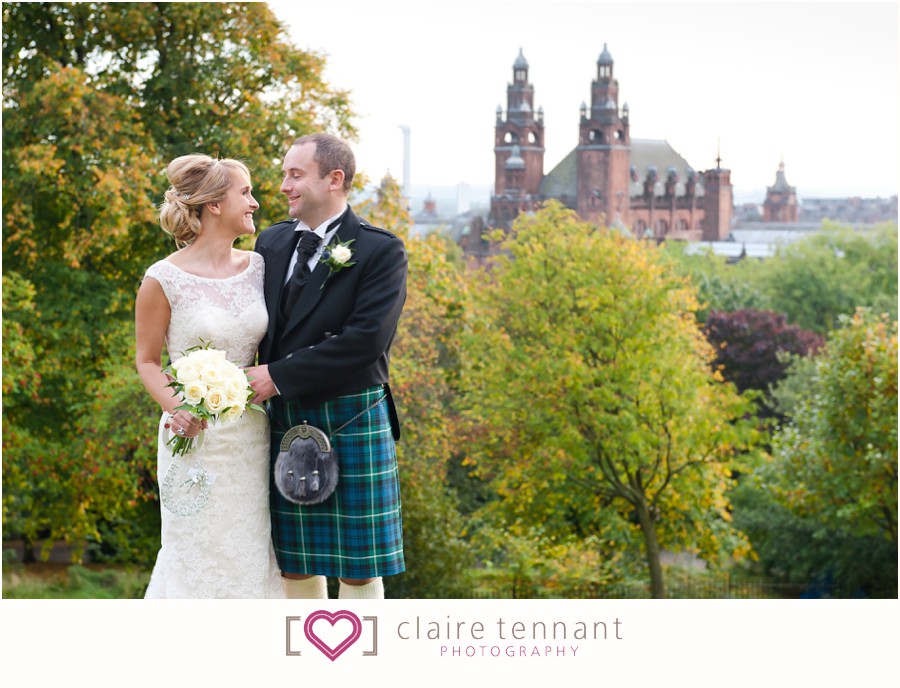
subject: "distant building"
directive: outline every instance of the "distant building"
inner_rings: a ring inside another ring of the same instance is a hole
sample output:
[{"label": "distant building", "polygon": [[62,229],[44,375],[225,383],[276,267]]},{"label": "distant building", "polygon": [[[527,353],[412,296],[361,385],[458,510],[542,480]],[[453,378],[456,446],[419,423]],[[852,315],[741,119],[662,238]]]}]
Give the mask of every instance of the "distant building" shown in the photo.
[{"label": "distant building", "polygon": [[788,224],[800,229],[819,228],[824,220],[831,221],[859,228],[864,228],[881,222],[898,221],[898,196],[869,198],[855,197],[829,198],[802,198],[786,179],[784,162],[779,165],[774,186],[767,188],[764,203],[744,203],[735,208],[731,230],[751,228],[754,224]]},{"label": "distant building", "polygon": [[[897,221],[897,195],[890,198],[836,198],[796,200],[796,191],[786,183],[783,162],[776,176],[776,184],[768,189],[764,204],[744,204],[736,209],[731,231],[726,240],[715,242],[697,242],[688,247],[688,253],[712,252],[734,262],[747,258],[766,258],[774,255],[778,249],[821,231],[823,222],[829,220],[864,232],[880,222]],[[788,218],[784,220],[770,219],[779,217]]]},{"label": "distant building", "polygon": [[[508,230],[518,215],[535,211],[544,201],[555,198],[586,221],[605,224],[639,239],[691,241],[691,251],[711,250],[732,260],[773,255],[778,246],[788,244],[820,229],[823,220],[828,219],[862,228],[878,222],[897,220],[897,195],[887,199],[799,199],[797,189],[787,182],[784,161],[779,164],[773,185],[767,188],[763,203],[746,203],[734,208],[730,170],[721,167],[721,157],[717,155],[715,168],[699,172],[664,140],[631,138],[628,103],[619,108],[619,87],[612,58],[605,44],[597,62],[597,77],[591,83],[591,105],[581,104],[577,145],[550,171],[544,174],[545,132],[543,107],[535,109],[533,85],[528,80],[529,65],[521,49],[513,65],[513,77],[507,88],[506,109],[497,106],[495,122],[495,180],[487,218],[474,211],[441,221],[470,257],[477,262],[496,250],[486,237],[493,228]],[[427,200],[422,212],[414,217],[417,227],[434,229],[438,222]]]},{"label": "distant building", "polygon": [[430,192],[424,201],[421,210],[412,214],[411,218],[413,222],[412,232],[412,236],[418,236],[425,235],[442,228],[447,224],[447,220],[439,216],[437,210],[437,204]]},{"label": "distant building", "polygon": [[811,223],[766,223],[758,222],[733,228],[726,240],[713,242],[692,242],[687,248],[688,253],[693,254],[709,252],[727,258],[729,262],[735,262],[747,258],[767,258],[773,256],[779,249],[820,231],[822,225]]},{"label": "distant building", "polygon": [[597,78],[591,83],[591,106],[581,105],[577,146],[545,176],[543,169],[545,146],[544,111],[534,108],[534,87],[528,82],[528,64],[521,50],[513,65],[513,81],[508,85],[506,112],[498,105],[495,126],[495,185],[487,226],[508,229],[518,213],[533,211],[544,200],[557,199],[587,221],[602,222],[627,231],[640,238],[718,241],[727,237],[731,224],[733,197],[729,170],[720,167],[698,173],[667,141],[631,138],[628,104],[619,107],[613,59],[605,45],[597,61]]},{"label": "distant building", "polygon": [[792,223],[798,221],[798,205],[795,187],[789,185],[786,179],[784,162],[782,160],[777,171],[775,184],[767,188],[765,200],[763,206],[763,222],[775,222]]},{"label": "distant building", "polygon": [[484,224],[483,215],[484,209],[468,210],[461,212],[443,214],[439,211],[436,199],[429,192],[423,201],[421,210],[412,214],[412,226],[411,237],[421,237],[436,232],[440,232],[451,239],[465,249],[471,235],[480,237]]},{"label": "distant building", "polygon": [[804,222],[813,222],[820,223],[825,220],[829,220],[854,226],[867,225],[890,221],[898,221],[898,195],[887,198],[864,198],[858,197],[836,198],[811,198],[803,199],[800,205],[800,220]]}]

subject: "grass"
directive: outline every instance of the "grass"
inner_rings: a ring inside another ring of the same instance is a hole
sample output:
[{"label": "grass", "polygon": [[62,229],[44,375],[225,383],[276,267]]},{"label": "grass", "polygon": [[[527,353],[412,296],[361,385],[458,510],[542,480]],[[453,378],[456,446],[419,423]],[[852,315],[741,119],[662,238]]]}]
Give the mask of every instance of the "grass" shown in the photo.
[{"label": "grass", "polygon": [[107,565],[83,565],[48,562],[24,564],[4,553],[2,580],[2,597],[10,599],[129,599],[142,598],[151,573],[131,567],[111,567]]}]

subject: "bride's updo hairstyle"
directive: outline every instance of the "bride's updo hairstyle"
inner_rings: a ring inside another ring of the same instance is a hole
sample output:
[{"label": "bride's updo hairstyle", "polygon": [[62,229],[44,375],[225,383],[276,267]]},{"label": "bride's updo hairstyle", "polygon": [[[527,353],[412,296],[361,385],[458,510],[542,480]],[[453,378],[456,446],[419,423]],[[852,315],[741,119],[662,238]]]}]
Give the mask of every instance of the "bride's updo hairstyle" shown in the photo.
[{"label": "bride's updo hairstyle", "polygon": [[245,163],[232,159],[217,159],[201,154],[191,154],[175,158],[168,166],[166,172],[170,186],[160,207],[159,219],[162,229],[173,237],[178,248],[190,245],[201,232],[201,214],[205,204],[220,202],[225,198],[237,172],[249,179],[251,174]]}]

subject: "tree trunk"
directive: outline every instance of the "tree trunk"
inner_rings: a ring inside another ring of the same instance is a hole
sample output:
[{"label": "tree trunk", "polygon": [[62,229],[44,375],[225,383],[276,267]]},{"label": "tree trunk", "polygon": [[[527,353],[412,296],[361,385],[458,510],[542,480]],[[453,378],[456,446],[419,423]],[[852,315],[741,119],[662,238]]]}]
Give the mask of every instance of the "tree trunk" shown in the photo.
[{"label": "tree trunk", "polygon": [[34,563],[37,561],[34,553],[34,544],[27,536],[23,536],[23,549],[22,562],[28,564]]},{"label": "tree trunk", "polygon": [[664,599],[666,596],[662,568],[661,568],[659,547],[656,535],[654,519],[646,503],[642,502],[635,506],[645,542],[646,555],[651,584],[651,596],[655,599]]}]

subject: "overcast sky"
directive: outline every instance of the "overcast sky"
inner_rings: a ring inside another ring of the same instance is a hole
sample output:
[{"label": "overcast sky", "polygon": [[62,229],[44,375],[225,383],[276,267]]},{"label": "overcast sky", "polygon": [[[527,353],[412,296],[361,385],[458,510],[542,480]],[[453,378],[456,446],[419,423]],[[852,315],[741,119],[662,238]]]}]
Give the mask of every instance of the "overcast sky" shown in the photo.
[{"label": "overcast sky", "polygon": [[403,181],[403,124],[410,128],[411,154],[410,176],[413,185],[493,184],[495,107],[506,107],[506,89],[512,78],[512,65],[521,47],[529,64],[529,80],[535,88],[535,105],[545,110],[545,174],[577,145],[580,103],[590,104],[590,87],[605,43],[614,58],[620,105],[629,104],[632,138],[666,139],[697,171],[714,167],[718,145],[738,197],[773,184],[779,162],[784,161],[788,180],[803,198],[821,195],[894,195],[898,187],[898,15],[896,2],[685,3],[524,0],[343,0],[336,2],[290,0],[269,3],[299,48],[321,51],[327,59],[326,77],[335,87],[350,90],[360,138],[356,146],[359,167],[374,181],[388,172]]}]

